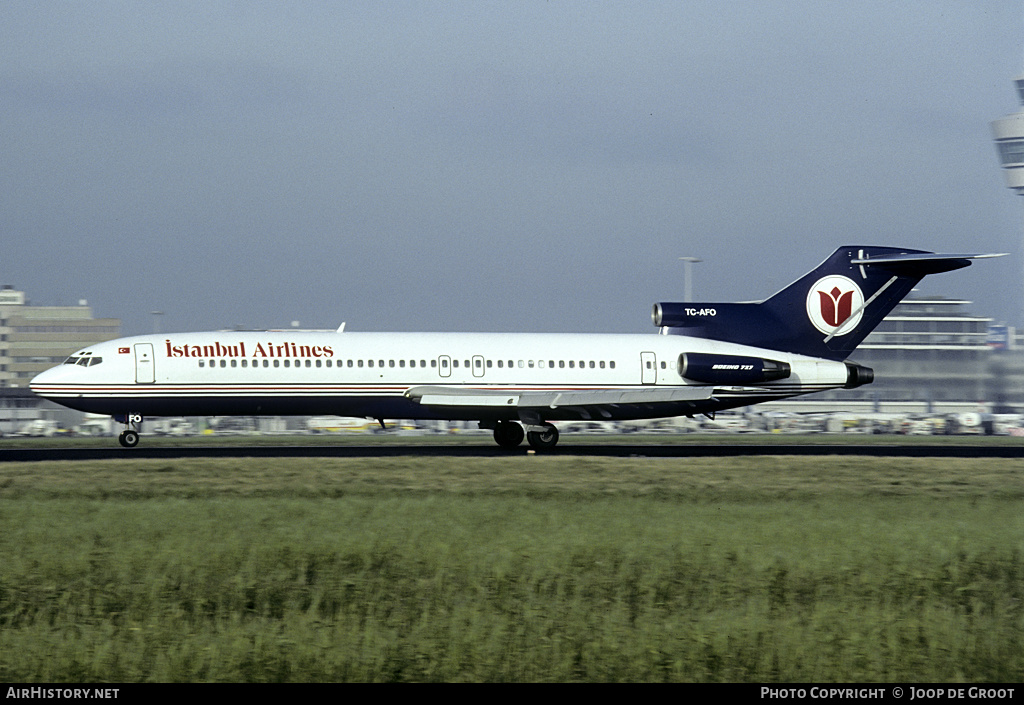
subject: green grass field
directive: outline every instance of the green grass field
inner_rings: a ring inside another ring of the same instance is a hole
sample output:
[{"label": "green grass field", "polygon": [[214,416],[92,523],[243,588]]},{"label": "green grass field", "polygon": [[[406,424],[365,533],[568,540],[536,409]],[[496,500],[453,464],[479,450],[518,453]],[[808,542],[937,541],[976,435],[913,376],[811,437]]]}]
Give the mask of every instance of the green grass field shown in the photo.
[{"label": "green grass field", "polygon": [[495,681],[1018,682],[1024,679],[1024,461],[761,457],[722,459],[620,459],[537,456],[509,458],[273,459],[0,463],[0,681]]}]

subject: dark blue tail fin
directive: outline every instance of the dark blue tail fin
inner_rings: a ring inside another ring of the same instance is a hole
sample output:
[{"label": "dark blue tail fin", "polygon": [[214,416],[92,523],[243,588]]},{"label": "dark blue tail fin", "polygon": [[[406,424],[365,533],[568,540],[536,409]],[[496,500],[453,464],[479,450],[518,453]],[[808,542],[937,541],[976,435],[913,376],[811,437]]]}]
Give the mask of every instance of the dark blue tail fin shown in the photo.
[{"label": "dark blue tail fin", "polygon": [[666,332],[778,350],[834,360],[844,360],[925,275],[967,267],[972,259],[999,255],[939,254],[924,251],[887,247],[845,246],[838,249],[817,268],[765,301],[756,303],[655,303],[653,317],[655,325],[667,327]]}]

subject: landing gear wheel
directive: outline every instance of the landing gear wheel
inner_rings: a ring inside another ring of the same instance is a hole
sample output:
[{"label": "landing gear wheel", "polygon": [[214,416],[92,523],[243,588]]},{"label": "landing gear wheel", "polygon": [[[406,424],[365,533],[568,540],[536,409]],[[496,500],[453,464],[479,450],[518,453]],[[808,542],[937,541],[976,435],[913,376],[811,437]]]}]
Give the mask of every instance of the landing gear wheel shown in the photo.
[{"label": "landing gear wheel", "polygon": [[497,421],[493,434],[495,441],[500,447],[509,449],[514,448],[521,444],[524,438],[524,430],[518,423],[511,421]]},{"label": "landing gear wheel", "polygon": [[539,450],[550,449],[555,447],[559,439],[559,433],[556,427],[551,424],[545,424],[545,429],[542,431],[531,431],[527,433],[527,438],[530,445],[535,449]]},{"label": "landing gear wheel", "polygon": [[121,445],[126,448],[132,448],[138,445],[139,441],[139,433],[133,430],[124,430],[119,435],[118,440]]}]

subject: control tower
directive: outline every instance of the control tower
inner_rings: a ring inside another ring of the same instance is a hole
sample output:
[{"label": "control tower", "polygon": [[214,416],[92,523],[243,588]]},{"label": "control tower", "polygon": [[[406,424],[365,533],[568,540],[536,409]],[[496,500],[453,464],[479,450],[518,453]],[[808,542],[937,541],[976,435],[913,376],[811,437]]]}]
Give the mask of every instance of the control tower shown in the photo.
[{"label": "control tower", "polygon": [[1008,188],[1012,189],[1019,195],[1024,195],[1024,74],[1015,79],[1015,84],[1022,107],[1017,113],[996,120],[991,123],[993,133]]}]

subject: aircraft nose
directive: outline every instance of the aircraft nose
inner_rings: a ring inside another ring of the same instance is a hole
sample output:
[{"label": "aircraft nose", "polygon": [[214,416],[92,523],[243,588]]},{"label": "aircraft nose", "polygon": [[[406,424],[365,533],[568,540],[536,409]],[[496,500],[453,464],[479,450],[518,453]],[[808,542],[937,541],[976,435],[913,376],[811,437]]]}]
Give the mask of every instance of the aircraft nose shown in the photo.
[{"label": "aircraft nose", "polygon": [[34,376],[29,383],[29,387],[34,393],[39,394],[41,388],[47,384],[52,378],[52,369],[48,369]]},{"label": "aircraft nose", "polygon": [[47,397],[48,392],[52,392],[55,384],[63,381],[67,381],[68,372],[63,364],[44,371],[38,374],[30,380],[29,385],[30,390],[39,396]]}]

